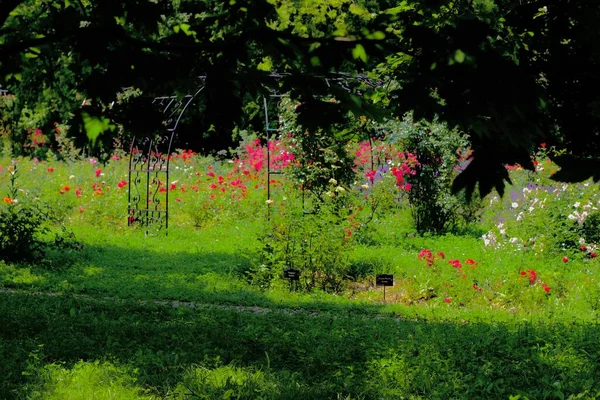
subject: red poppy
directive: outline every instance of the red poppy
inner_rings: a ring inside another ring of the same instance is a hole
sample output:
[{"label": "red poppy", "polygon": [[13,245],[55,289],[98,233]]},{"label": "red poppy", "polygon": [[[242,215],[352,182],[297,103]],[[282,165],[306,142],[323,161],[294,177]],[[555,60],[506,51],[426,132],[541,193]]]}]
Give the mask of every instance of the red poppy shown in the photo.
[{"label": "red poppy", "polygon": [[122,188],[127,185],[127,181],[123,180],[121,181],[117,184],[118,188]]},{"label": "red poppy", "polygon": [[542,283],[542,287],[546,293],[549,293],[551,289],[549,286],[544,283],[543,285]]},{"label": "red poppy", "polygon": [[56,170],[52,167],[48,167],[47,170],[47,171],[51,173],[55,171]]}]

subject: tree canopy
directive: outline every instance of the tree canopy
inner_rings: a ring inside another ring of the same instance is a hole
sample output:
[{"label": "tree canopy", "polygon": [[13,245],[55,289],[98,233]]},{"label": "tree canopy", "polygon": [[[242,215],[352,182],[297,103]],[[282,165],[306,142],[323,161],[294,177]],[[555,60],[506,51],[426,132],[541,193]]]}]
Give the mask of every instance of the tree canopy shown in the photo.
[{"label": "tree canopy", "polygon": [[[398,117],[412,110],[416,119],[437,117],[468,134],[473,148],[473,161],[455,181],[455,189],[472,192],[478,183],[482,196],[496,188],[501,194],[508,176],[505,165],[518,163],[533,170],[532,153],[543,142],[562,150],[555,160],[561,167],[555,178],[567,181],[600,180],[600,72],[599,28],[600,6],[595,0],[408,0],[397,1],[351,0],[160,0],[108,1],[70,0],[0,0],[0,84],[17,94],[14,108],[21,118],[23,108],[34,109],[41,101],[47,111],[38,122],[48,124],[57,119],[82,122],[82,109],[89,118],[108,118],[136,131],[145,132],[161,120],[148,117],[149,102],[123,90],[131,87],[146,95],[189,92],[197,76],[206,76],[206,87],[200,103],[204,124],[224,136],[245,117],[244,102],[276,87],[300,101],[299,122],[314,127],[335,125],[348,111],[374,119]],[[382,84],[356,87],[362,96],[321,79],[335,72],[362,73]],[[325,94],[336,96],[336,103],[321,101]],[[275,80],[271,71],[284,73]],[[89,98],[92,105],[80,107]]]}]

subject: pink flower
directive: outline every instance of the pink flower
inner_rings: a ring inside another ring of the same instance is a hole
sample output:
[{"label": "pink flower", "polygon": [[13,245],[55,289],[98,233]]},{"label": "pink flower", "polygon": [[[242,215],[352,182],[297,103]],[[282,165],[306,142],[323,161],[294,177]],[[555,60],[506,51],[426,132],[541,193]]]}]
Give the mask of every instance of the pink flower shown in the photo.
[{"label": "pink flower", "polygon": [[127,185],[127,181],[123,180],[121,181],[117,184],[118,188],[122,188]]},{"label": "pink flower", "polygon": [[462,265],[459,260],[451,260],[447,263],[451,264],[452,267],[455,268],[459,269],[462,268]]},{"label": "pink flower", "polygon": [[101,175],[102,171],[101,169],[97,169],[95,172],[96,177],[99,177]]},{"label": "pink flower", "polygon": [[452,300],[448,297],[447,296],[444,300],[445,303],[451,303]]},{"label": "pink flower", "polygon": [[445,259],[445,253],[444,253],[441,251],[440,250],[437,254],[437,256],[441,258],[441,259]]},{"label": "pink flower", "polygon": [[562,259],[563,262],[566,263],[569,261],[567,256],[564,256]]}]

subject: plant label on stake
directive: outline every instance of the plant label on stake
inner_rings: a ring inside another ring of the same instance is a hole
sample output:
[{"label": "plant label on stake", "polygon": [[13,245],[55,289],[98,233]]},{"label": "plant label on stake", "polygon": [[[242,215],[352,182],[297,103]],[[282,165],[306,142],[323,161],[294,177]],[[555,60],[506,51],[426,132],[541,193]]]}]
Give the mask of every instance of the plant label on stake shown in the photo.
[{"label": "plant label on stake", "polygon": [[384,288],[384,300],[385,302],[386,288],[388,286],[393,286],[394,284],[393,274],[380,274],[376,276],[376,286],[383,286]]},{"label": "plant label on stake", "polygon": [[283,278],[289,280],[290,292],[292,291],[292,282],[295,281],[299,281],[300,276],[300,272],[298,269],[290,268],[285,268],[284,271]]},{"label": "plant label on stake", "polygon": [[290,268],[285,268],[284,271],[284,279],[286,279],[292,281],[298,281],[300,277],[300,272],[298,269]]}]

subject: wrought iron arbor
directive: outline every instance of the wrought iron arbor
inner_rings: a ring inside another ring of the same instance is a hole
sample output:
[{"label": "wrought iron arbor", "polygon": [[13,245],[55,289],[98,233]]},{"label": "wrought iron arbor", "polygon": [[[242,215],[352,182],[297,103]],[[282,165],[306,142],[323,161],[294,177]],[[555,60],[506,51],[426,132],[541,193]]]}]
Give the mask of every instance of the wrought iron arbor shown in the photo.
[{"label": "wrought iron arbor", "polygon": [[179,121],[189,105],[204,88],[205,77],[201,77],[202,83],[194,94],[189,94],[181,98],[174,96],[162,96],[154,98],[152,103],[165,115],[164,131],[156,135],[133,139],[130,150],[129,169],[128,222],[129,227],[136,224],[146,227],[147,233],[150,225],[158,230],[163,228],[167,230],[168,226],[169,204],[169,192],[168,188],[170,156]]},{"label": "wrought iron arbor", "polygon": [[[146,234],[151,226],[159,230],[168,228],[169,204],[169,172],[170,156],[179,121],[188,107],[205,88],[206,76],[200,77],[201,83],[194,94],[189,94],[181,98],[173,95],[156,97],[152,102],[165,117],[163,131],[153,136],[145,136],[141,138],[134,137],[130,149],[129,169],[128,220],[129,227],[136,224],[146,227]],[[325,80],[328,86],[337,86],[348,92],[352,91],[351,82],[363,83],[371,87],[379,86],[382,82],[374,82],[369,78],[363,75],[353,75],[342,73],[338,73],[327,76],[316,77]],[[283,98],[289,95],[280,93],[276,90],[272,90],[269,95],[263,97],[265,120],[265,132],[268,150],[274,136],[279,130],[279,122],[278,118],[274,121],[269,118],[269,106],[272,99],[277,99],[277,108]],[[270,153],[267,149],[267,201],[271,201],[271,176],[282,172],[271,170],[271,164]],[[278,79],[286,74],[272,73],[271,77]],[[268,207],[267,216],[271,215]]]}]

